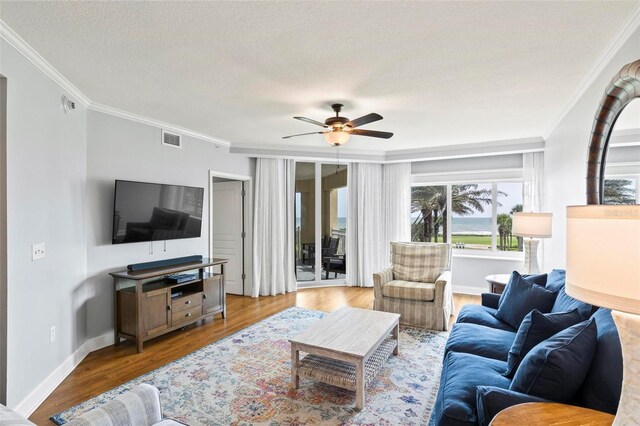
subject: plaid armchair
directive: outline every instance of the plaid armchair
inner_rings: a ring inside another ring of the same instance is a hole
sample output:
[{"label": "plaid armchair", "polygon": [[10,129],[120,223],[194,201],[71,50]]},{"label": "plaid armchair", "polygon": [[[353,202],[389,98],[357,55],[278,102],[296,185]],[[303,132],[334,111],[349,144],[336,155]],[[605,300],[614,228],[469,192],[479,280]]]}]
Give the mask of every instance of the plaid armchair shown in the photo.
[{"label": "plaid armchair", "polygon": [[391,268],[373,275],[374,285],[374,309],[382,311],[397,313],[401,315],[400,322],[402,324],[438,330],[448,330],[448,322],[453,310],[453,296],[451,286],[451,245],[446,243],[409,243],[391,242]]}]

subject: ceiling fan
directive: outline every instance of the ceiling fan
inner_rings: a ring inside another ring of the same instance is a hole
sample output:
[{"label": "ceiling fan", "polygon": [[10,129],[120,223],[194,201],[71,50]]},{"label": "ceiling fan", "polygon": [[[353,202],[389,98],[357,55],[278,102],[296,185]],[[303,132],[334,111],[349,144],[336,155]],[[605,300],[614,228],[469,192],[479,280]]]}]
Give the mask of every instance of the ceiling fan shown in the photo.
[{"label": "ceiling fan", "polygon": [[327,142],[331,145],[336,147],[345,144],[349,139],[351,135],[355,135],[372,137],[388,139],[392,137],[394,133],[378,131],[357,129],[359,127],[376,121],[383,120],[382,116],[376,113],[371,113],[354,120],[350,120],[339,115],[344,105],[336,103],[331,106],[337,116],[327,118],[324,123],[305,117],[292,117],[295,119],[303,121],[323,127],[327,131],[313,132],[285,136],[283,139],[312,134],[323,134]]}]

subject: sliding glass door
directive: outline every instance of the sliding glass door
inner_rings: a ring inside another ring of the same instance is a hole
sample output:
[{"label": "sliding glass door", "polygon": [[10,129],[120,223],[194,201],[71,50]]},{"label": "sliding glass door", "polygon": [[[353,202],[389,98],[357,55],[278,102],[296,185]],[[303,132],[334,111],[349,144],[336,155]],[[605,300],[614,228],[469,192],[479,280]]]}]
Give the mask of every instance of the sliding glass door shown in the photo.
[{"label": "sliding glass door", "polygon": [[296,245],[296,276],[299,283],[310,283],[331,280],[344,281],[346,272],[346,261],[347,177],[347,167],[343,165],[297,162],[296,167],[296,186],[295,203],[296,221],[295,225]]},{"label": "sliding glass door", "polygon": [[315,163],[296,163],[295,208],[295,244],[296,266],[296,276],[298,282],[311,281],[316,281],[315,266]]}]

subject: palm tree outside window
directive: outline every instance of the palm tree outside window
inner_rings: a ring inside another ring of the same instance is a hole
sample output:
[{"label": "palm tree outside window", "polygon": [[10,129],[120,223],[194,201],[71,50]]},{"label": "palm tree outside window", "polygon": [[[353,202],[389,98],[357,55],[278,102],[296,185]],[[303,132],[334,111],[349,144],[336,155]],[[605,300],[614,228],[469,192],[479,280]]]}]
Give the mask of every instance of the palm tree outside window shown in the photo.
[{"label": "palm tree outside window", "polygon": [[521,239],[512,236],[512,216],[515,211],[522,211],[522,182],[490,182],[488,183],[470,183],[451,185],[416,186],[412,188],[412,241],[451,242],[456,249],[511,251],[522,251]]}]

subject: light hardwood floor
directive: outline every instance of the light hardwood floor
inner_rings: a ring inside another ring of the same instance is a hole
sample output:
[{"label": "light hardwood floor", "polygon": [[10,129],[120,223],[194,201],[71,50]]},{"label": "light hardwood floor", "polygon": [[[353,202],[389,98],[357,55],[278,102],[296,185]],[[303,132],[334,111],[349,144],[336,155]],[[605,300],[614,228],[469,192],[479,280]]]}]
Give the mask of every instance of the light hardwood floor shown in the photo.
[{"label": "light hardwood floor", "polygon": [[[112,346],[90,353],[80,364],[58,387],[31,416],[30,420],[39,425],[53,424],[47,419],[52,415],[64,410],[181,357],[291,306],[297,306],[330,312],[344,305],[371,309],[373,302],[373,290],[369,288],[345,287],[324,287],[326,288],[304,289],[294,293],[269,297],[254,298],[228,295],[227,318],[222,320],[218,314],[213,320],[186,327],[183,331],[178,330],[145,343],[143,354],[137,354],[134,343],[124,341],[119,347]],[[462,305],[480,302],[480,297],[456,294],[454,298],[457,311]]]}]

